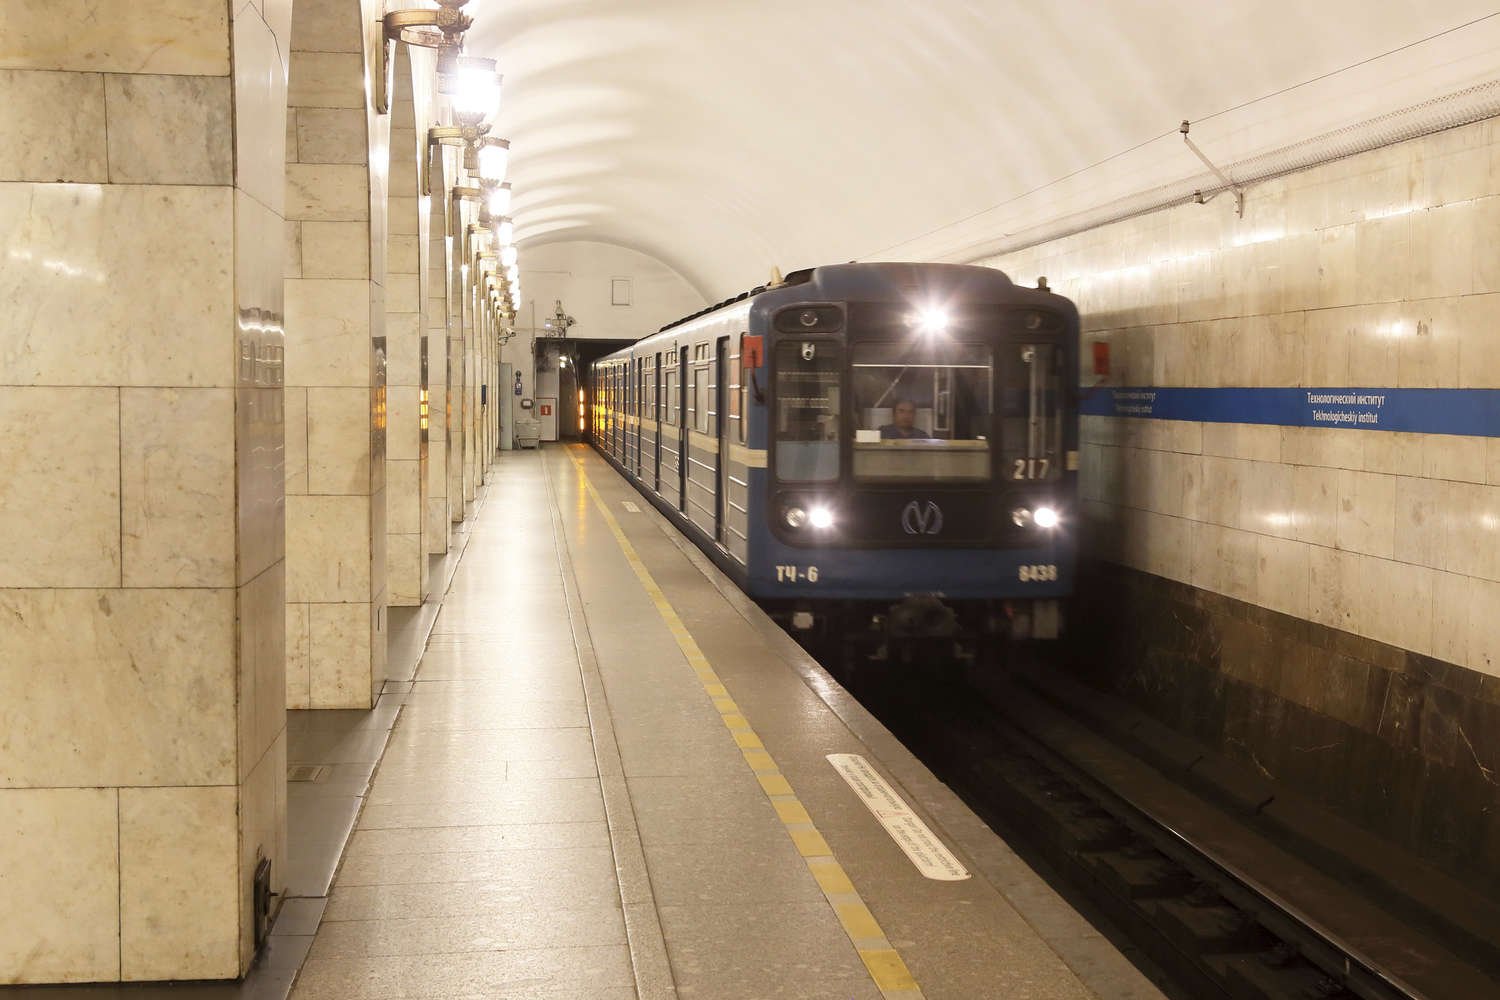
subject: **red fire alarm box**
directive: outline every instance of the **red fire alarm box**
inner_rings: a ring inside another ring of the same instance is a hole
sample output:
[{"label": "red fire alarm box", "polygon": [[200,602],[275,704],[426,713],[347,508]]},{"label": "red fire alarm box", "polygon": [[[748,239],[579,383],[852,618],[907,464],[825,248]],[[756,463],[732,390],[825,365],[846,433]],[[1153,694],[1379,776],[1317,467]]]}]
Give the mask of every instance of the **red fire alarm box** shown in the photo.
[{"label": "red fire alarm box", "polygon": [[1110,371],[1110,354],[1108,342],[1097,341],[1092,344],[1093,358],[1093,374],[1100,376],[1107,376]]},{"label": "red fire alarm box", "polygon": [[552,412],[552,408],[551,404],[542,404],[540,407],[540,416],[550,416]]}]

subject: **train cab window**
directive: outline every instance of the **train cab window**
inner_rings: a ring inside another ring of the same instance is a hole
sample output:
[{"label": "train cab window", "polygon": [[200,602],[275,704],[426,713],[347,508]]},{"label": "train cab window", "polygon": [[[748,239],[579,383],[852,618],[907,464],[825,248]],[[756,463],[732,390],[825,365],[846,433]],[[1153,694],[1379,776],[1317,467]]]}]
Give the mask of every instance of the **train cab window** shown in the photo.
[{"label": "train cab window", "polygon": [[1051,481],[1059,478],[1063,470],[1061,463],[1064,395],[1063,352],[1056,344],[1009,344],[1001,348],[1000,420],[1002,449],[1000,474],[1003,479]]},{"label": "train cab window", "polygon": [[789,482],[823,482],[836,480],[839,475],[839,422],[843,360],[843,345],[828,340],[802,341],[788,339],[777,344],[775,356],[775,460],[778,479]]},{"label": "train cab window", "polygon": [[992,390],[991,348],[984,345],[946,342],[898,343],[871,342],[854,346],[851,367],[854,430],[853,473],[858,480],[978,481],[991,478]]}]

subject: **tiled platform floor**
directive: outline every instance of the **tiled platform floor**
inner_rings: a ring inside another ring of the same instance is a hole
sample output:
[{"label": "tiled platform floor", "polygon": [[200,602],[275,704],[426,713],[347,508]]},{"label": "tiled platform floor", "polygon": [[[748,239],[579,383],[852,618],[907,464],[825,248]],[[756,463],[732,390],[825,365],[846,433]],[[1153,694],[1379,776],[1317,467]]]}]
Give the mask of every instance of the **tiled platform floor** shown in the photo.
[{"label": "tiled platform floor", "polygon": [[[282,1000],[295,974],[294,1000],[505,1000],[509,998],[616,1000],[906,997],[1161,1000],[1156,989],[675,532],[592,451],[555,447],[499,459],[424,649],[422,611],[398,632],[421,657],[414,676],[397,666],[379,707],[370,713],[309,713],[290,722],[296,761],[325,766],[324,780],[292,792],[306,850],[267,952],[244,984],[0,990],[0,1000],[138,1000]],[[860,753],[888,778],[974,874],[964,882],[923,879],[831,767],[828,753]],[[879,989],[861,955],[877,947],[897,954],[919,989]],[[850,881],[829,896],[813,873],[827,868],[805,839],[812,828]],[[329,891],[328,873],[344,828],[358,819]]]},{"label": "tiled platform floor", "polygon": [[[659,516],[590,451],[557,447],[503,455],[375,777],[292,997],[296,1000],[383,998],[581,998],[926,997],[1156,998],[1156,990],[819,670],[690,550],[683,550]],[[683,648],[689,635],[799,798],[883,933],[922,989],[881,992],[790,832],[783,800],[770,798]],[[924,880],[824,759],[836,751],[863,754],[892,779],[976,875],[963,883]],[[679,635],[646,589],[584,482],[585,473],[676,617]]]}]

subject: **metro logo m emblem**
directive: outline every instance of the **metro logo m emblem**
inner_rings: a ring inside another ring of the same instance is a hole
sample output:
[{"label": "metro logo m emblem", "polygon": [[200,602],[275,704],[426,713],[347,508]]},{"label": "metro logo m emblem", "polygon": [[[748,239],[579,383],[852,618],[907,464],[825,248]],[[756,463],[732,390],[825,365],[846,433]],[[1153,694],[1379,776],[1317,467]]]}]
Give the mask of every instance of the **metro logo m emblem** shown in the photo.
[{"label": "metro logo m emblem", "polygon": [[910,535],[935,535],[941,533],[943,526],[943,515],[938,505],[932,501],[922,502],[914,500],[905,505],[901,517],[901,523],[905,532]]}]

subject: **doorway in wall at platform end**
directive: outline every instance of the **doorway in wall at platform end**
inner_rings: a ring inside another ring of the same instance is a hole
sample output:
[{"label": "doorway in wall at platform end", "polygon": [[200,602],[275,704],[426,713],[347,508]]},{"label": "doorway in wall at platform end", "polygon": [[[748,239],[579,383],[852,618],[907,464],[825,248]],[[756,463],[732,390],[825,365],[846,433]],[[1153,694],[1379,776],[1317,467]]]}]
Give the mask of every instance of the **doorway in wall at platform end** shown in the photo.
[{"label": "doorway in wall at platform end", "polygon": [[627,339],[590,339],[559,337],[538,337],[534,345],[535,396],[536,418],[540,423],[541,441],[589,441],[589,424],[593,387],[588,373],[593,362],[635,342]]}]

